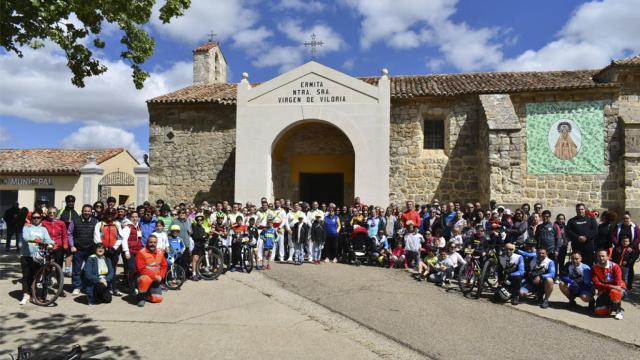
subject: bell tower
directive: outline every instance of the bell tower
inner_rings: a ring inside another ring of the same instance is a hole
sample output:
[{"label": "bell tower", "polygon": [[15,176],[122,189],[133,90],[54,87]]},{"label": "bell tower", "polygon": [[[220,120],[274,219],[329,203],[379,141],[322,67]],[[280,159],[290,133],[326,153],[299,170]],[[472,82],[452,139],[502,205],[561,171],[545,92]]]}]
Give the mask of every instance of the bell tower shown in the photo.
[{"label": "bell tower", "polygon": [[193,50],[193,84],[200,85],[206,84],[223,83],[227,83],[227,64],[218,42],[210,41]]}]

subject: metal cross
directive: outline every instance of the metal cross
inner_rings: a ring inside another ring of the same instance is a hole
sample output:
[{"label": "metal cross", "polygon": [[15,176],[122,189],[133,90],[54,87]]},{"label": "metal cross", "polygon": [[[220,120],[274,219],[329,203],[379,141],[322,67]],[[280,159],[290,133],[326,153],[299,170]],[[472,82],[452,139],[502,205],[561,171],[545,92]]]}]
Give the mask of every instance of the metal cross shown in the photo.
[{"label": "metal cross", "polygon": [[311,59],[315,61],[317,51],[316,47],[324,45],[323,41],[316,41],[316,36],[314,32],[311,36],[311,41],[309,42],[304,42],[304,46],[306,47],[310,47],[311,49]]},{"label": "metal cross", "polygon": [[208,41],[211,42],[213,42],[213,38],[218,35],[216,34],[212,31],[210,31],[209,35],[208,33],[209,39]]}]

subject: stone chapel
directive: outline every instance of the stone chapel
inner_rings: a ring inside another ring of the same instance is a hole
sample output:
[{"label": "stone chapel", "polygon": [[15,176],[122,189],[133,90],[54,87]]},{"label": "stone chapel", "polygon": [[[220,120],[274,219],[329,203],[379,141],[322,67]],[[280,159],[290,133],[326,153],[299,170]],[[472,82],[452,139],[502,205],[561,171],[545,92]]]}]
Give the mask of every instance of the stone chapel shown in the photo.
[{"label": "stone chapel", "polygon": [[577,201],[598,208],[628,209],[640,213],[640,56],[613,61],[603,69],[536,72],[493,72],[396,76],[383,69],[378,76],[353,77],[313,61],[261,83],[251,83],[246,72],[239,83],[227,83],[227,64],[218,43],[209,42],[193,50],[193,85],[147,101],[150,126],[150,199],[161,198],[169,202],[227,200],[256,203],[262,197],[350,204],[357,195],[367,204],[385,205],[410,199],[422,204],[436,198],[442,201],[479,201],[486,205],[491,198],[506,206],[540,202],[550,209],[569,211]]}]

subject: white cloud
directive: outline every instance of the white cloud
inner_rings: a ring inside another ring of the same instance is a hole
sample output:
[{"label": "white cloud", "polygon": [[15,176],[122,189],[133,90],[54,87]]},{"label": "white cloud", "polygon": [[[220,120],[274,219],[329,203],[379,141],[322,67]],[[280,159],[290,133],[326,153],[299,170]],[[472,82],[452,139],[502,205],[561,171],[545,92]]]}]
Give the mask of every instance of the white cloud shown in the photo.
[{"label": "white cloud", "polygon": [[127,148],[132,155],[137,159],[143,159],[143,151],[136,142],[134,134],[119,128],[102,125],[93,125],[80,128],[61,140],[60,144],[65,148],[85,149],[104,148],[123,147]]},{"label": "white cloud", "polygon": [[1,145],[7,142],[9,138],[9,134],[7,130],[5,128],[1,127],[0,128],[0,145]]},{"label": "white cloud", "polygon": [[354,67],[355,63],[355,59],[351,58],[346,60],[345,60],[341,66],[341,68],[345,69],[346,70],[352,70]]},{"label": "white cloud", "polygon": [[323,11],[326,7],[322,2],[318,1],[313,1],[291,0],[281,0],[276,7],[277,9],[284,10],[292,10],[306,12],[319,12]]},{"label": "white cloud", "polygon": [[285,20],[278,25],[278,30],[290,40],[300,45],[294,46],[280,46],[278,45],[266,48],[260,53],[254,54],[255,58],[253,65],[257,67],[269,67],[278,66],[280,72],[284,72],[302,64],[306,60],[310,60],[310,49],[306,48],[303,44],[311,40],[312,33],[316,35],[316,41],[322,41],[324,45],[316,47],[318,57],[333,52],[346,48],[346,44],[339,34],[338,34],[329,26],[322,24],[317,24],[304,29],[299,21],[289,20]]},{"label": "white cloud", "polygon": [[516,57],[505,61],[497,67],[501,70],[546,70],[592,68],[604,67],[612,59],[624,57],[630,53],[636,54],[640,52],[640,21],[638,21],[640,14],[640,3],[636,0],[605,0],[603,1],[593,1],[579,6],[558,34],[558,38],[537,50],[529,49]]},{"label": "white cloud", "polygon": [[390,47],[400,49],[409,49],[424,46],[434,46],[438,48],[447,62],[464,71],[480,70],[494,67],[502,61],[501,45],[495,42],[495,38],[499,35],[498,29],[484,28],[472,28],[464,23],[457,23],[450,19],[456,11],[457,0],[380,0],[376,1],[360,0],[342,0],[345,4],[355,10],[362,17],[360,45],[363,49],[367,49],[377,42],[383,42]]},{"label": "white cloud", "polygon": [[190,83],[192,79],[192,63],[177,62],[170,69],[153,71],[143,90],[136,90],[131,79],[131,69],[122,61],[101,60],[109,69],[103,75],[86,79],[86,88],[77,88],[70,83],[72,75],[66,66],[67,60],[58,48],[51,45],[39,50],[23,49],[24,57],[20,58],[10,53],[0,54],[0,94],[0,115],[12,116],[38,122],[72,122],[76,121],[88,124],[108,124],[114,126],[134,127],[145,124],[148,118],[145,100],[158,95],[172,91]]},{"label": "white cloud", "polygon": [[255,29],[246,29],[239,32],[234,36],[234,45],[243,49],[249,54],[256,54],[263,51],[269,47],[267,40],[274,33],[263,26]]},{"label": "white cloud", "polygon": [[152,27],[159,33],[175,40],[189,43],[193,45],[204,42],[211,31],[217,34],[217,39],[224,40],[231,38],[233,39],[244,30],[252,28],[259,20],[259,12],[250,7],[250,1],[244,0],[231,0],[213,2],[205,0],[192,0],[190,8],[186,10],[183,16],[173,19],[167,24],[163,24],[158,18],[158,10],[160,5],[156,5],[151,22]]}]

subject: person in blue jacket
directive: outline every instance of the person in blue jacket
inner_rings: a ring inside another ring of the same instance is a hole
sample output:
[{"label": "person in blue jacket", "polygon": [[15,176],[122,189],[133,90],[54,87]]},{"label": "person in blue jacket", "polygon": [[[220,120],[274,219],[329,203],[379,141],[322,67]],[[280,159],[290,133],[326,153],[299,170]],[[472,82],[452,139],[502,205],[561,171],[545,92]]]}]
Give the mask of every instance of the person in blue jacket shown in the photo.
[{"label": "person in blue jacket", "polygon": [[522,281],[525,272],[523,256],[519,254],[515,253],[515,244],[511,243],[507,243],[504,247],[504,253],[499,258],[499,262],[503,271],[504,279],[501,279],[504,287],[508,290],[511,295],[511,301],[512,305],[518,305]]},{"label": "person in blue jacket", "polygon": [[548,257],[546,248],[540,248],[537,252],[536,260],[531,262],[529,273],[520,291],[520,296],[525,296],[531,293],[535,294],[541,308],[545,309],[549,307],[549,303],[548,300],[553,290],[554,282],[556,274],[556,270],[554,262]]},{"label": "person in blue jacket", "polygon": [[170,230],[168,240],[168,251],[167,255],[168,265],[170,267],[175,259],[178,259],[185,250],[186,246],[183,240],[180,236],[181,229],[179,225],[174,224],[170,226]]},{"label": "person in blue jacket", "polygon": [[580,253],[574,251],[571,255],[570,261],[561,273],[559,287],[560,291],[569,299],[569,306],[576,306],[576,297],[589,304],[590,309],[591,308],[595,307],[594,296],[594,289],[592,279],[591,268],[582,262],[582,257]]},{"label": "person in blue jacket", "polygon": [[112,299],[112,295],[109,290],[109,285],[114,277],[114,270],[111,262],[109,258],[105,257],[105,249],[102,243],[95,244],[95,253],[87,258],[82,274],[82,280],[83,286],[89,305],[95,304],[99,302],[106,303],[110,303]]}]

